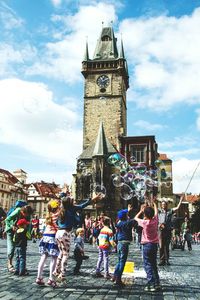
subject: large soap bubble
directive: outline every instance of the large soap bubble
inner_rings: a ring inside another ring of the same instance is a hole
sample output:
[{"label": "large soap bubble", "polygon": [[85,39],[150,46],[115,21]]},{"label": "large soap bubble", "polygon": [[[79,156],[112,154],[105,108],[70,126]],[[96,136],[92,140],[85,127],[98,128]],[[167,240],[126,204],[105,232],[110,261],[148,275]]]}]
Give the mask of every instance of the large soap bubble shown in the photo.
[{"label": "large soap bubble", "polygon": [[116,166],[119,166],[125,162],[125,157],[119,153],[115,153],[111,155],[110,155],[107,160],[108,164],[118,167]]},{"label": "large soap bubble", "polygon": [[120,191],[120,195],[122,199],[127,201],[131,199],[132,199],[132,198],[134,194],[134,192],[129,185],[125,184],[122,185],[124,186],[122,186]]},{"label": "large soap bubble", "polygon": [[98,183],[95,187],[95,190],[94,191],[96,195],[100,194],[105,197],[106,193],[106,188],[102,185],[98,185]]},{"label": "large soap bubble", "polygon": [[123,186],[124,182],[124,180],[123,176],[122,176],[119,174],[114,174],[113,176],[112,174],[113,184],[115,187],[119,187]]}]

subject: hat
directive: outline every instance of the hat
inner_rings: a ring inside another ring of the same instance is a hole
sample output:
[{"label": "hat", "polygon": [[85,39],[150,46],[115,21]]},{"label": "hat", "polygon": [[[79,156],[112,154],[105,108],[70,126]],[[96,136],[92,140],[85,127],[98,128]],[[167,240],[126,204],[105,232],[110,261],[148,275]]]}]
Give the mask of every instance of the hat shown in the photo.
[{"label": "hat", "polygon": [[23,219],[19,219],[17,223],[17,226],[26,225],[30,224],[30,222],[28,222],[24,217]]},{"label": "hat", "polygon": [[118,211],[118,218],[120,219],[124,219],[126,216],[128,212],[128,209],[125,209]]}]

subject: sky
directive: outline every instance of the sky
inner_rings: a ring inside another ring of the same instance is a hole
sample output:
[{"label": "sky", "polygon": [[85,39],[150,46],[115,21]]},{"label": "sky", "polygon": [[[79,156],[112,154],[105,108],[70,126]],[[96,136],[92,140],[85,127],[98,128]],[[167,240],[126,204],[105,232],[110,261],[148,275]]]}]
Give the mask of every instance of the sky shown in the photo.
[{"label": "sky", "polygon": [[129,71],[130,86],[127,93],[128,119],[128,136],[147,135],[155,135],[159,153],[166,153],[173,162],[173,181],[174,193],[185,192],[188,185],[187,192],[200,193],[200,126],[200,0],[113,0],[108,1],[66,0],[0,0],[0,163],[0,167],[11,172],[20,168],[27,172],[29,182],[43,180],[62,184],[66,181],[69,185],[76,168],[76,159],[82,153],[83,127],[83,89],[84,79],[81,73],[81,63],[83,59],[86,41],[88,41],[90,58],[93,58],[94,51],[102,26],[112,25],[119,43],[122,37]]}]

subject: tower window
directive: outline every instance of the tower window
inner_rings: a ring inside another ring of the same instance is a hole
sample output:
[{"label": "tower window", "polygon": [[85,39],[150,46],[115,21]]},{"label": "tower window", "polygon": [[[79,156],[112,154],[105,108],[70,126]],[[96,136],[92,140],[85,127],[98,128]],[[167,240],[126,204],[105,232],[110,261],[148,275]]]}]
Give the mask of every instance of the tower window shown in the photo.
[{"label": "tower window", "polygon": [[130,156],[133,156],[135,158],[135,162],[138,163],[146,163],[147,152],[147,148],[146,145],[142,144],[138,144],[134,145],[130,145]]}]

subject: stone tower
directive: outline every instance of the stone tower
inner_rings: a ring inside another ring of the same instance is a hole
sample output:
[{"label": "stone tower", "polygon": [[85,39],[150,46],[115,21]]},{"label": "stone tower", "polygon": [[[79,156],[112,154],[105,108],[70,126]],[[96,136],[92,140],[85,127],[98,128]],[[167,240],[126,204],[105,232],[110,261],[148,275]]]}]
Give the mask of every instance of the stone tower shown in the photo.
[{"label": "stone tower", "polygon": [[115,170],[107,162],[108,157],[112,154],[120,150],[121,144],[121,138],[127,134],[127,119],[126,92],[129,86],[129,79],[126,59],[124,53],[123,44],[121,40],[119,52],[117,46],[117,41],[112,27],[103,27],[95,49],[93,60],[89,56],[88,45],[87,43],[84,58],[82,64],[82,73],[84,77],[84,104],[83,127],[83,153],[78,157],[77,166],[77,173],[75,174],[76,198],[78,201],[87,197],[91,197],[97,185],[105,187],[106,191],[105,201],[98,207],[90,207],[91,211],[98,214],[102,210],[108,214],[111,214],[121,207],[119,191],[114,188],[111,181],[111,176]]},{"label": "stone tower", "polygon": [[97,43],[93,58],[94,59],[89,58],[88,44],[86,44],[86,49],[84,59],[82,63],[82,73],[85,79],[84,86],[84,107],[83,130],[83,150],[90,146],[96,139],[99,126],[101,121],[103,124],[106,138],[119,150],[119,136],[126,136],[127,132],[127,117],[126,92],[129,86],[129,79],[126,59],[124,53],[123,44],[121,40],[120,51],[118,51],[116,38],[112,27],[103,27]]}]

